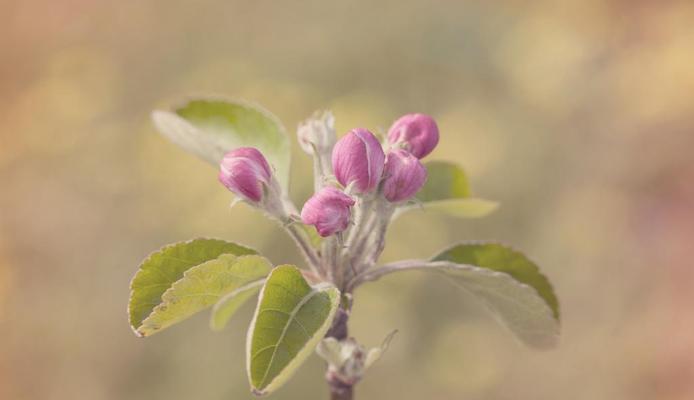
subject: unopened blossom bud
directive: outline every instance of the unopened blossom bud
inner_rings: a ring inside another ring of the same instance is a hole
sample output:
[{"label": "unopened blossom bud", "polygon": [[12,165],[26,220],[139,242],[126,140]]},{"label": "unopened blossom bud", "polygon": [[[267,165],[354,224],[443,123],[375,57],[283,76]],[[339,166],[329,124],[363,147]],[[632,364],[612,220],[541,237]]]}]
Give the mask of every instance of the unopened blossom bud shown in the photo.
[{"label": "unopened blossom bud", "polygon": [[334,117],[331,112],[327,111],[322,113],[316,113],[305,121],[300,124],[297,130],[297,136],[299,144],[305,152],[312,155],[316,149],[319,153],[326,152],[329,156],[331,148],[335,145],[336,137],[334,126]]},{"label": "unopened blossom bud", "polygon": [[340,139],[333,149],[332,158],[333,170],[338,181],[344,186],[352,184],[357,193],[366,193],[375,189],[378,185],[383,171],[385,156],[379,140],[371,132],[362,128],[356,128]]},{"label": "unopened blossom bud", "polygon": [[385,165],[383,187],[383,193],[386,199],[391,202],[399,202],[410,199],[419,191],[425,182],[427,177],[427,172],[425,168],[415,156],[403,149],[394,149],[387,154]]},{"label": "unopened blossom bud", "polygon": [[335,187],[327,186],[316,193],[305,203],[301,213],[301,219],[304,224],[315,226],[320,236],[325,237],[344,231],[348,227],[351,216],[351,212],[350,208],[355,204],[355,200]]},{"label": "unopened blossom bud", "polygon": [[264,191],[264,185],[269,185],[272,177],[272,171],[267,161],[260,151],[252,147],[241,147],[226,153],[220,164],[220,171],[218,177],[219,181],[231,191],[245,200],[256,203],[261,201]]},{"label": "unopened blossom bud", "polygon": [[420,159],[429,154],[437,146],[439,139],[439,133],[437,125],[433,118],[427,115],[417,113],[404,115],[393,123],[388,132],[388,140],[391,145],[396,146],[401,146]]}]

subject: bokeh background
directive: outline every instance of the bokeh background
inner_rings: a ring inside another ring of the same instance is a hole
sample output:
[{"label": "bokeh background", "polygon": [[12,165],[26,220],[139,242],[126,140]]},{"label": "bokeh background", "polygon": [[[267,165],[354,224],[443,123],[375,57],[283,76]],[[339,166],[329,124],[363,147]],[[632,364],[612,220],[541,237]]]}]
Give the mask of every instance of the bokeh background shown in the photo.
[{"label": "bokeh background", "polygon": [[[128,282],[143,257],[161,245],[202,235],[237,240],[260,249],[275,262],[302,262],[287,236],[247,206],[229,207],[231,196],[216,182],[216,171],[156,134],[148,113],[192,93],[221,93],[259,102],[277,114],[293,134],[296,124],[317,109],[333,109],[340,133],[357,126],[384,130],[401,113],[420,111],[436,116],[442,132],[441,145],[430,158],[456,161],[466,167],[477,195],[502,202],[501,210],[483,220],[456,220],[424,213],[404,216],[392,228],[385,260],[427,256],[455,241],[497,238],[527,251],[554,283],[562,305],[562,342],[556,350],[536,353],[523,347],[473,300],[438,278],[415,273],[391,277],[358,290],[351,330],[364,344],[375,345],[395,327],[400,330],[387,354],[357,388],[361,399],[694,399],[694,125],[694,4],[690,1],[340,1],[124,1],[64,0],[51,2],[0,0],[0,400],[90,399],[250,399],[243,361],[245,331],[252,309],[248,305],[224,333],[209,332],[205,313],[144,341],[135,337],[127,325]],[[314,356],[274,398],[326,399],[322,362]],[[299,204],[310,195],[309,162],[294,142],[293,195]]]}]

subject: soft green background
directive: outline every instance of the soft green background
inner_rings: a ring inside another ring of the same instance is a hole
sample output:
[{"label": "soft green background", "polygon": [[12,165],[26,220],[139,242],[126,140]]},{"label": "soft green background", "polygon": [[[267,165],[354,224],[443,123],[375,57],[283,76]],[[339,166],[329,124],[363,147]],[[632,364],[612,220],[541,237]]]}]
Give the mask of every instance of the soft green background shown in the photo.
[{"label": "soft green background", "polygon": [[[3,22],[0,29],[0,399],[250,399],[244,363],[245,328],[253,309],[246,305],[223,333],[210,332],[206,312],[148,339],[137,339],[129,329],[126,311],[129,280],[142,258],[163,244],[205,235],[239,241],[267,254],[274,263],[302,262],[287,236],[244,205],[229,209],[230,196],[216,180],[216,171],[155,134],[149,112],[193,93],[220,93],[256,101],[277,114],[290,132],[317,108],[332,108],[339,132],[361,125],[379,131],[404,112],[428,112],[437,118],[442,132],[441,144],[428,159],[457,161],[466,168],[475,195],[502,202],[499,211],[482,220],[457,220],[415,211],[397,220],[384,259],[433,255],[456,239],[499,239],[525,251],[551,277],[561,301],[563,332],[559,349],[540,353],[527,350],[474,303],[438,277],[412,272],[358,290],[352,331],[366,345],[376,345],[394,328],[400,329],[387,352],[357,389],[362,399],[581,399],[612,400],[691,399],[694,395],[694,273],[690,265],[694,235],[694,71],[694,5],[689,1],[395,1],[289,2],[263,1],[137,2],[0,0]],[[275,397],[282,399],[323,398],[322,363],[314,356]],[[291,137],[294,150],[293,197],[300,203],[310,194],[309,163]]]}]

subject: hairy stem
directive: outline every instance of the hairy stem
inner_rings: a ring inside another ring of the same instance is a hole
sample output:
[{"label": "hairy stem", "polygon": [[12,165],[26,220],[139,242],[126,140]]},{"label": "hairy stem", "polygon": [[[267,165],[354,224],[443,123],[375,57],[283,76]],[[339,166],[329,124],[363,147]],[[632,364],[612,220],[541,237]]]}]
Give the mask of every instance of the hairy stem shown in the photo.
[{"label": "hairy stem", "polygon": [[378,215],[372,212],[368,219],[365,219],[362,223],[364,227],[361,230],[347,250],[349,253],[347,258],[352,265],[361,266],[359,262],[369,239],[378,222]]},{"label": "hairy stem", "polygon": [[354,211],[355,214],[354,219],[354,225],[349,229],[346,240],[346,246],[345,251],[347,252],[349,248],[353,247],[365,228],[366,222],[370,216],[369,210],[373,202],[371,199],[365,197],[360,199]]},{"label": "hairy stem", "polygon": [[366,261],[366,265],[371,265],[375,263],[385,248],[385,238],[387,229],[394,211],[394,208],[390,207],[387,205],[380,210],[379,211],[379,216],[380,218],[379,223],[374,232],[376,239],[376,246],[368,256]]},{"label": "hairy stem", "polygon": [[325,239],[322,244],[322,262],[323,260],[322,268],[326,273],[328,279],[334,283],[340,289],[342,284],[341,267],[337,261],[337,258],[339,250],[339,244],[340,242],[338,236],[334,235]]},{"label": "hairy stem", "polygon": [[387,264],[371,270],[361,273],[352,279],[348,285],[348,289],[352,290],[365,282],[374,281],[382,277],[383,276],[394,272],[406,270],[424,270],[434,268],[448,267],[456,264],[448,261],[432,261],[416,259],[404,260]]},{"label": "hairy stem", "polygon": [[[314,175],[314,192],[317,192],[323,187],[325,176],[321,159],[317,154],[314,157],[313,169]],[[314,152],[317,152],[316,148],[314,146]]]},{"label": "hairy stem", "polygon": [[383,251],[385,246],[385,235],[395,209],[388,203],[382,202],[376,204],[373,214],[373,218],[369,221],[369,225],[361,241],[352,254],[351,261],[353,265],[357,266],[356,274],[350,275],[349,280],[369,269],[374,265]]},{"label": "hairy stem", "polygon": [[302,233],[297,227],[296,225],[289,223],[291,224],[284,225],[288,233],[292,237],[306,259],[312,271],[320,276],[323,276],[322,272],[320,269],[320,263],[316,252]]}]

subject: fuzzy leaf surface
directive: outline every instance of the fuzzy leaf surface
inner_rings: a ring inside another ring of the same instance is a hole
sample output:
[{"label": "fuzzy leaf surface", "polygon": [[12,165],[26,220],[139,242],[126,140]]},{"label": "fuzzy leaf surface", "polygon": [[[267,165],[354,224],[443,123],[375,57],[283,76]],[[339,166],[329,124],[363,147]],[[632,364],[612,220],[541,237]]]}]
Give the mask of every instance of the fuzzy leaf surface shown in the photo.
[{"label": "fuzzy leaf surface", "polygon": [[196,313],[217,303],[222,297],[239,289],[243,289],[264,279],[270,271],[272,267],[269,261],[262,256],[254,255],[236,256],[229,254],[222,254],[217,258],[192,267],[162,295],[160,304],[155,307],[152,312],[142,323],[138,330],[143,336],[149,336],[189,317]]},{"label": "fuzzy leaf surface", "polygon": [[288,184],[290,163],[290,143],[284,127],[274,115],[261,107],[248,102],[217,97],[192,99],[170,111],[156,110],[152,115],[155,125],[161,134],[184,149],[217,167],[226,152],[239,147],[254,147],[261,151],[275,171],[276,179],[286,188]]},{"label": "fuzzy leaf surface", "polygon": [[521,253],[506,246],[496,243],[472,243],[453,246],[434,257],[431,261],[446,261],[452,264],[437,268],[456,285],[478,296],[496,315],[508,327],[523,341],[531,346],[541,348],[555,346],[559,332],[559,304],[550,282],[540,271],[536,264]]},{"label": "fuzzy leaf surface", "polygon": [[176,282],[182,278],[187,270],[225,254],[235,256],[256,254],[255,250],[227,241],[216,239],[201,238],[185,242],[181,242],[166,246],[152,254],[142,262],[130,285],[131,290],[128,308],[130,324],[132,328],[139,337],[145,335],[140,330],[144,321],[162,301],[162,295]]},{"label": "fuzzy leaf surface", "polygon": [[332,285],[326,284],[311,287],[297,268],[289,265],[275,267],[269,275],[261,292],[257,308],[247,336],[247,370],[253,393],[259,395],[270,393],[285,383],[316,347],[331,325],[335,313],[339,305],[340,291]]}]

